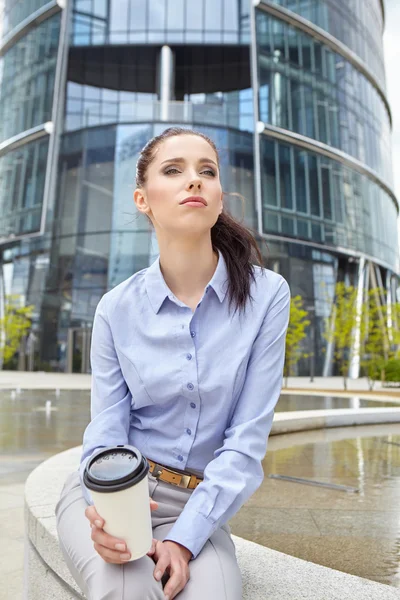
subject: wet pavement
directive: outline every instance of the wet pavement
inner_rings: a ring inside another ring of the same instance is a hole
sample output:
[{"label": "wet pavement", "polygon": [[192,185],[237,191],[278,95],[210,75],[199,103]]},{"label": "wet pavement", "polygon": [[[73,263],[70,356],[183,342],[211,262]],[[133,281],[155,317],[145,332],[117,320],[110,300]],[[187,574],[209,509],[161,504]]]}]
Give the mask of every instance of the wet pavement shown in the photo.
[{"label": "wet pavement", "polygon": [[[400,588],[400,423],[303,432],[270,437],[264,465],[265,478],[259,489],[230,522],[232,533],[277,550],[323,565]],[[23,539],[23,483],[33,468],[53,454],[81,444],[83,432],[90,417],[90,391],[61,391],[58,396],[52,391],[24,391],[17,395],[3,389],[0,393],[0,528],[6,543],[0,546],[0,579],[6,576],[14,587],[6,592],[0,588],[0,600],[19,597],[22,589]],[[398,403],[327,397],[296,396],[288,394],[281,396],[276,411],[340,408],[398,406]],[[358,494],[269,478],[270,473],[350,486],[359,489]]]}]

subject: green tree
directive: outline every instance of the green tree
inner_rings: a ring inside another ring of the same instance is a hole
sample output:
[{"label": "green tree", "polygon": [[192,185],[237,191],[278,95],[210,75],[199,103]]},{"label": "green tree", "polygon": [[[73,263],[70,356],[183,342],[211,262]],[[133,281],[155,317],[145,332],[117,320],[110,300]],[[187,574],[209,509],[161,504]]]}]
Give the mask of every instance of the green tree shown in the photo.
[{"label": "green tree", "polygon": [[400,359],[400,302],[396,302],[391,305],[387,310],[388,318],[387,320],[388,324],[388,334],[390,346],[389,351],[389,359]]},{"label": "green tree", "polygon": [[374,385],[374,381],[380,377],[385,364],[389,357],[390,349],[388,334],[387,322],[388,315],[387,306],[381,304],[380,298],[384,297],[382,289],[374,288],[366,292],[363,307],[361,325],[361,341],[360,363],[363,368],[368,380],[369,389],[372,390]]},{"label": "green tree", "polygon": [[307,319],[308,313],[303,307],[303,301],[302,296],[298,295],[291,298],[290,316],[286,339],[284,374],[286,378],[286,387],[287,385],[289,375],[292,375],[295,366],[299,360],[307,355],[302,352],[302,341],[306,336],[305,329],[310,325],[310,321]]},{"label": "green tree", "polygon": [[331,315],[325,319],[325,329],[323,335],[327,342],[334,345],[334,356],[343,379],[344,383],[344,388],[347,389],[347,380],[351,356],[351,350],[354,336],[354,332],[358,323],[359,315],[357,315],[357,289],[342,282],[337,282],[335,289],[335,299],[332,308]]},{"label": "green tree", "polygon": [[17,295],[6,296],[4,315],[0,320],[0,366],[13,358],[20,346],[21,341],[23,337],[29,330],[31,326],[31,321],[34,305],[24,306],[20,306],[20,297]]}]

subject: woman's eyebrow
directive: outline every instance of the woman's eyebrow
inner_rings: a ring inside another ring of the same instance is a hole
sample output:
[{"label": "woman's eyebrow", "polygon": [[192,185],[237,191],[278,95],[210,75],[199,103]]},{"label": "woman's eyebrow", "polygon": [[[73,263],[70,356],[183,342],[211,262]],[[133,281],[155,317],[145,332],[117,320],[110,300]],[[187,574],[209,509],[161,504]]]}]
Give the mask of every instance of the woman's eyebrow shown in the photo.
[{"label": "woman's eyebrow", "polygon": [[[168,159],[162,162],[161,164],[163,164],[167,162],[176,162],[174,163],[181,162],[185,162],[185,158],[181,157],[178,157],[174,158]],[[217,165],[212,159],[206,158],[202,158],[198,160],[201,163],[213,163],[216,167]]]}]

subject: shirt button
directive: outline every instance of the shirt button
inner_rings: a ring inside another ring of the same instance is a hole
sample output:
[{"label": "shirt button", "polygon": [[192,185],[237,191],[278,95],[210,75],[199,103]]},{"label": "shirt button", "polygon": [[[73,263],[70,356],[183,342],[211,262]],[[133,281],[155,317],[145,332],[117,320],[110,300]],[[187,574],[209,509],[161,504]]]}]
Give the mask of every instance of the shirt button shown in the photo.
[{"label": "shirt button", "polygon": [[190,405],[192,408],[196,408],[196,404],[192,402]]},{"label": "shirt button", "polygon": [[178,460],[182,462],[183,460],[183,456],[179,455],[178,458]]},{"label": "shirt button", "polygon": [[192,356],[189,352],[186,356],[187,360],[191,360],[192,358]]},{"label": "shirt button", "polygon": [[190,334],[192,338],[194,338],[196,334],[194,331],[191,331]]},{"label": "shirt button", "polygon": [[187,387],[189,390],[193,390],[194,389],[194,385],[191,383],[189,383],[188,382]]},{"label": "shirt button", "polygon": [[192,430],[188,429],[186,431],[188,435],[191,435],[191,431]]}]

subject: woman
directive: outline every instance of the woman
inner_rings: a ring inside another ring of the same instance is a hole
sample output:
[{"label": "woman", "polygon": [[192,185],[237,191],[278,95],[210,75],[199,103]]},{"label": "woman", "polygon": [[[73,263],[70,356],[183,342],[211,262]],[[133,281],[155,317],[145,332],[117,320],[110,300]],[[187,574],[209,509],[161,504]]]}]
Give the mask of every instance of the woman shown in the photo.
[{"label": "woman", "polygon": [[[180,596],[178,600],[241,600],[242,582],[228,521],[259,487],[264,477],[262,465],[275,407],[280,394],[290,299],[289,286],[281,276],[262,267],[262,258],[253,235],[225,212],[219,173],[219,161],[216,146],[206,135],[190,130],[171,127],[145,145],[138,162],[134,199],[137,209],[148,217],[157,235],[160,253],[156,261],[101,297],[94,319],[91,353],[92,377],[91,421],[85,431],[80,469],[67,478],[56,511],[60,545],[71,573],[89,600],[158,600]],[[136,446],[150,462],[149,484],[154,544],[147,556],[131,562],[124,542],[105,533],[89,492],[82,482],[83,469],[93,452],[101,447],[126,443]]]}]

